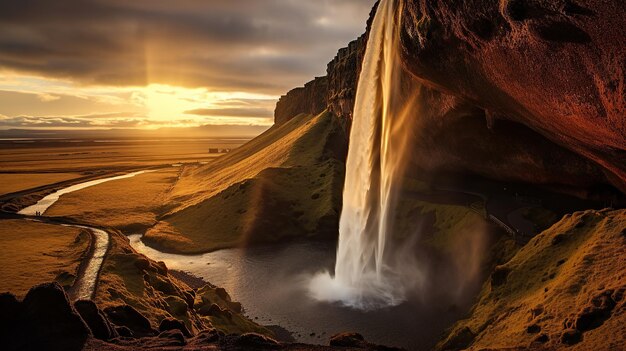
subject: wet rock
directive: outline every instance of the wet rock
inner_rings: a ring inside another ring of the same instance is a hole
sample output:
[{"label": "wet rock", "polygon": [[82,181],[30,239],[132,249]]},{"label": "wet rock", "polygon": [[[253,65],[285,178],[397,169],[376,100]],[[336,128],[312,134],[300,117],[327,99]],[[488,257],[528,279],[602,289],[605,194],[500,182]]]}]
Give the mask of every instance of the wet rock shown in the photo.
[{"label": "wet rock", "polygon": [[566,329],[561,335],[561,342],[564,344],[569,345],[573,345],[580,342],[582,339],[582,334],[579,330],[573,329]]},{"label": "wet rock", "polygon": [[231,299],[229,295],[225,289],[219,287],[215,289],[215,291],[216,295],[221,299],[225,301],[231,301]]},{"label": "wet rock", "polygon": [[170,330],[179,330],[184,336],[189,338],[193,336],[192,335],[191,333],[182,321],[172,318],[167,318],[162,320],[159,326],[159,331],[162,332]]},{"label": "wet rock", "polygon": [[101,340],[109,340],[118,336],[117,333],[104,314],[96,305],[92,300],[79,300],[74,303],[74,307],[81,317],[85,322],[95,337]]},{"label": "wet rock", "polygon": [[48,283],[33,287],[27,294],[22,303],[22,310],[20,316],[20,329],[24,336],[13,336],[24,345],[24,349],[59,350],[79,350],[91,333],[88,327],[71,305],[65,291],[56,283]]},{"label": "wet rock", "polygon": [[124,326],[131,330],[134,336],[138,337],[147,336],[155,336],[157,333],[152,327],[148,319],[130,305],[120,305],[105,308],[104,312],[111,322],[118,326]]},{"label": "wet rock", "polygon": [[243,310],[241,303],[237,302],[228,302],[228,308],[234,312],[237,313],[241,313]]},{"label": "wet rock", "polygon": [[361,334],[350,332],[346,332],[331,336],[330,341],[330,346],[346,347],[366,347],[367,345],[364,338]]}]

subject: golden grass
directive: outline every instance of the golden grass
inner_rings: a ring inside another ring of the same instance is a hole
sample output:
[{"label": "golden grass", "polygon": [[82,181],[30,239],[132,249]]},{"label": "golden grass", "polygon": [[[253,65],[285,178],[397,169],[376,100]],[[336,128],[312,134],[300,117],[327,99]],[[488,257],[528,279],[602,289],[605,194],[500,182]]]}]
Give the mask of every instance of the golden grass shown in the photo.
[{"label": "golden grass", "polygon": [[260,136],[215,162],[202,167],[186,167],[171,193],[177,207],[146,233],[143,240],[164,250],[185,253],[205,252],[226,247],[262,242],[269,242],[288,237],[326,236],[331,238],[336,235],[344,167],[341,153],[345,151],[345,136],[337,117],[329,113],[323,113],[317,116],[299,115],[284,125],[273,127]]},{"label": "golden grass", "polygon": [[107,169],[122,169],[137,168],[176,163],[201,162],[208,162],[216,158],[219,154],[208,154],[209,147],[219,147],[236,148],[241,144],[215,144],[214,140],[190,139],[188,140],[168,140],[158,141],[150,140],[128,141],[112,143],[106,142],[95,143],[90,141],[78,142],[34,143],[18,147],[0,148],[0,167],[5,172],[17,172],[26,173],[35,171],[58,172],[72,172],[101,171]]},{"label": "golden grass", "polygon": [[178,177],[181,168],[169,168],[138,175],[134,177],[107,182],[64,195],[52,206],[46,212],[46,216],[63,216],[70,217],[84,223],[117,228],[126,231],[141,231],[155,224],[157,215],[165,212],[168,201],[169,191]]},{"label": "golden grass", "polygon": [[21,191],[45,185],[64,181],[80,177],[82,175],[78,173],[0,173],[0,195]]},{"label": "golden grass", "polygon": [[[622,294],[626,288],[626,239],[623,234],[626,227],[626,210],[604,211],[589,210],[564,216],[560,221],[534,238],[509,261],[496,270],[506,273],[504,282],[486,283],[483,288],[479,300],[468,319],[460,321],[455,325],[447,339],[438,346],[444,349],[459,340],[470,331],[474,336],[470,349],[528,347],[541,336],[545,342],[533,344],[549,348],[564,348],[561,338],[566,328],[587,308],[594,308],[591,300],[606,292],[612,292],[617,299],[621,288]],[[626,313],[623,296],[608,318],[596,328],[583,332],[582,341],[568,348],[572,350],[613,350],[626,343]]]},{"label": "golden grass", "polygon": [[22,298],[32,286],[40,283],[56,281],[68,289],[73,283],[82,257],[89,248],[90,238],[89,234],[83,230],[77,228],[46,224],[23,220],[0,220],[0,291],[8,291]]}]

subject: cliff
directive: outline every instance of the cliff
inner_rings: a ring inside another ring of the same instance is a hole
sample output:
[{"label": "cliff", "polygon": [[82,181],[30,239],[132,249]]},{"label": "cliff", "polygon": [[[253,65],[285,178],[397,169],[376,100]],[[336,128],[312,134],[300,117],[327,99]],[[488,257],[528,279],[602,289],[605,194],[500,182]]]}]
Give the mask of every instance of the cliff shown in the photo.
[{"label": "cliff", "polygon": [[324,77],[317,77],[313,80],[307,83],[302,87],[295,88],[281,97],[277,103],[275,111],[275,124],[281,125],[287,122],[292,118],[302,113],[313,115],[317,115],[326,109],[327,105],[328,83],[328,79],[325,75]]},{"label": "cliff", "polygon": [[[412,80],[422,85],[415,93],[417,104],[415,112],[414,168],[427,178],[439,173],[476,174],[497,180],[572,187],[581,197],[604,197],[611,186],[626,192],[626,131],[624,82],[625,20],[619,13],[617,0],[604,5],[597,1],[587,1],[580,6],[568,1],[515,1],[485,2],[469,0],[451,3],[417,0],[405,0],[401,18],[401,54],[407,81]],[[377,6],[373,6],[366,33],[341,50],[327,66],[327,90],[314,92],[315,81],[307,84],[306,94],[291,92],[281,99],[276,110],[276,124],[283,123],[298,112],[306,112],[310,96],[326,94],[325,107],[320,102],[314,110],[325,108],[339,116],[349,129],[355,94],[370,27]]]},{"label": "cliff", "polygon": [[323,77],[318,77],[301,87],[293,89],[279,99],[275,111],[275,123],[279,125],[283,124],[300,113],[315,115],[327,109],[340,117],[344,125],[348,125],[352,117],[352,113],[358,80],[370,30],[377,6],[378,1],[372,9],[366,25],[366,32],[355,40],[349,43],[347,47],[340,49],[337,54],[327,65],[327,75]]},{"label": "cliff", "polygon": [[617,0],[606,1],[532,0],[483,1],[469,0],[450,2],[415,0],[404,2],[401,31],[403,63],[417,79],[432,88],[469,101],[485,110],[489,115],[523,124],[551,141],[588,159],[600,166],[611,183],[626,191],[626,100],[625,96],[626,24],[622,2]]}]

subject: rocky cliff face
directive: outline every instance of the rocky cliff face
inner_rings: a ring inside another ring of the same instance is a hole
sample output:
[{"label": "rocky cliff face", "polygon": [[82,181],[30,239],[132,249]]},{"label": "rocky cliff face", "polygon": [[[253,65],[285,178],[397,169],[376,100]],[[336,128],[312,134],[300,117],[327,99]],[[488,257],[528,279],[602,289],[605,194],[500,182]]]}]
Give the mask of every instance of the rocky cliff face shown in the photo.
[{"label": "rocky cliff face", "polygon": [[472,102],[486,111],[489,116],[519,122],[556,143],[589,159],[600,165],[614,185],[626,191],[626,104],[624,75],[626,70],[626,19],[621,1],[517,0],[486,1],[471,0],[448,2],[420,0],[405,0],[401,31],[403,60],[407,68],[423,83],[435,89]]},{"label": "rocky cliff face", "polygon": [[325,75],[324,77],[317,77],[313,80],[305,84],[304,87],[299,87],[290,91],[285,95],[281,97],[277,103],[275,111],[275,124],[282,125],[297,115],[302,113],[316,115],[325,110],[327,106],[328,83],[328,79]]},{"label": "rocky cliff face", "polygon": [[326,109],[341,117],[347,126],[352,117],[356,89],[370,29],[377,6],[378,1],[372,9],[366,25],[366,32],[355,40],[349,43],[347,47],[340,49],[335,57],[327,64],[327,75],[323,77],[318,77],[301,87],[293,89],[279,99],[275,112],[275,123],[279,125],[284,123],[300,113],[315,115]]},{"label": "rocky cliff face", "polygon": [[[416,132],[414,161],[421,171],[432,173],[443,172],[480,174],[497,180],[597,188],[609,183],[626,192],[626,98],[624,90],[626,19],[619,15],[619,1],[613,0],[606,4],[594,0],[577,3],[569,1],[520,0],[439,2],[424,0],[404,0],[401,21],[401,55],[409,77],[425,86],[414,92],[421,106],[415,109]],[[372,11],[365,34],[345,48],[327,65],[327,90],[317,92],[318,96],[326,94],[325,106],[320,100],[315,109],[327,108],[347,122],[351,120],[356,88],[375,6]],[[277,104],[276,123],[282,123],[300,112],[311,113],[305,108],[314,92],[310,91],[304,96],[291,92]],[[298,107],[289,110],[285,105]]]}]

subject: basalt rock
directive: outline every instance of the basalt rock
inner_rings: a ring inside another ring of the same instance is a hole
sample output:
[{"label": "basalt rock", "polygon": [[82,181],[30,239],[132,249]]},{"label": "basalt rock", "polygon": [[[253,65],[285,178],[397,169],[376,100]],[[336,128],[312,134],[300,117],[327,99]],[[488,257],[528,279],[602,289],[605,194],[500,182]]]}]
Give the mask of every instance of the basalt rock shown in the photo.
[{"label": "basalt rock", "polygon": [[276,106],[275,115],[275,123],[280,125],[301,113],[316,115],[326,109],[340,117],[346,126],[350,125],[355,99],[357,86],[370,29],[378,3],[378,1],[372,9],[366,25],[366,32],[355,40],[349,43],[347,47],[339,49],[336,56],[327,64],[326,76],[318,77],[299,88],[295,88],[280,98]]},{"label": "basalt rock", "polygon": [[90,330],[69,302],[68,298],[61,286],[56,283],[48,283],[33,287],[27,294],[24,300],[20,302],[11,294],[3,294],[0,298],[0,306],[2,310],[0,321],[1,326],[0,333],[2,350],[80,350],[91,334]]},{"label": "basalt rock", "polygon": [[327,105],[326,101],[326,97],[328,90],[328,79],[325,77],[318,77],[301,87],[296,88],[290,91],[285,95],[281,97],[277,103],[275,111],[275,123],[279,125],[284,123],[297,115],[302,113],[316,115],[325,110]]},{"label": "basalt rock", "polygon": [[621,1],[517,0],[484,1],[476,0],[448,1],[405,0],[401,20],[401,49],[404,66],[420,81],[431,88],[468,101],[485,110],[491,115],[525,125],[553,142],[590,160],[602,167],[610,181],[624,191],[626,187],[626,100],[625,96],[626,22]]},{"label": "basalt rock", "polygon": [[172,318],[167,318],[162,320],[159,326],[159,331],[162,332],[170,330],[177,330],[181,332],[185,337],[192,337],[191,333],[182,321]]},{"label": "basalt rock", "polygon": [[119,336],[115,329],[108,320],[104,314],[96,305],[92,300],[79,300],[74,303],[74,307],[81,317],[85,322],[95,337],[101,340],[109,340],[118,336]]},{"label": "basalt rock", "polygon": [[[414,90],[413,127],[412,168],[422,177],[438,178],[440,174],[476,175],[500,181],[544,185],[585,198],[620,200],[613,187],[626,192],[626,143],[624,57],[625,19],[617,14],[620,3],[615,0],[602,7],[599,0],[584,2],[535,0],[531,1],[507,0],[486,2],[475,0],[444,2],[425,0],[404,0],[400,21],[401,44],[400,48],[406,82],[419,83]],[[278,125],[301,113],[312,113],[325,108],[339,116],[348,131],[351,122],[359,75],[376,6],[373,7],[365,33],[340,51],[327,67],[326,83],[323,89],[313,92],[317,79],[307,84],[306,93],[288,93],[277,105],[275,120]],[[316,108],[310,108],[310,96],[322,96],[326,91],[326,101],[317,100]]]},{"label": "basalt rock", "polygon": [[152,336],[157,335],[157,331],[152,326],[147,318],[130,305],[120,305],[105,308],[104,312],[111,322],[116,325],[126,327],[131,331],[133,336],[139,337],[146,336]]}]

